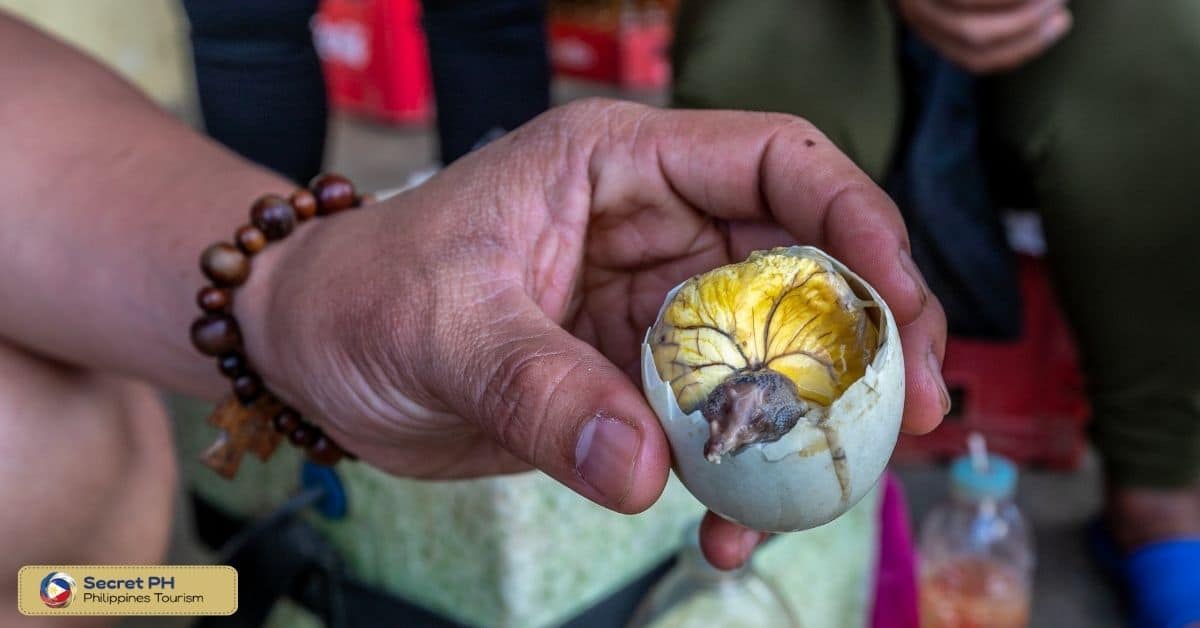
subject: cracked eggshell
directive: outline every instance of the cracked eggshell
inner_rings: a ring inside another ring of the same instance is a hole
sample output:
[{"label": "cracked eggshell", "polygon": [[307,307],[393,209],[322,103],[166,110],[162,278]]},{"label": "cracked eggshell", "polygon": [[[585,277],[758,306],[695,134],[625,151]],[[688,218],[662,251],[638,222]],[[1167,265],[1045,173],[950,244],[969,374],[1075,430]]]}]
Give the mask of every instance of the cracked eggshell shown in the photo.
[{"label": "cracked eggshell", "polygon": [[[893,315],[876,290],[838,261],[816,247],[796,246],[786,249],[786,254],[818,258],[828,262],[842,274],[854,292],[879,304],[882,313],[877,349],[863,376],[829,406],[826,426],[838,432],[845,453],[849,490],[844,497],[823,432],[801,421],[778,441],[751,445],[716,464],[707,461],[702,453],[710,430],[700,408],[689,414],[682,411],[669,384],[661,378],[655,366],[649,336],[658,322],[648,330],[642,349],[643,388],[669,439],[677,476],[699,501],[722,517],[757,530],[783,532],[813,528],[833,520],[854,505],[878,482],[895,447],[903,411],[905,374],[902,351]],[[681,283],[666,296],[659,319],[681,287]]]}]

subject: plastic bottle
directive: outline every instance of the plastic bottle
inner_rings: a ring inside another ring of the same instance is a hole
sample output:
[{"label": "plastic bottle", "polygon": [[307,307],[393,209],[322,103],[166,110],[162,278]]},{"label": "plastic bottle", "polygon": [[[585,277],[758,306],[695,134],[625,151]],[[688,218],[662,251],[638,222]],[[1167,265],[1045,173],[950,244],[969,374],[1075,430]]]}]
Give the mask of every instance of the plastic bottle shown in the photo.
[{"label": "plastic bottle", "polygon": [[954,460],[950,470],[951,499],[936,506],[925,519],[919,532],[921,628],[1020,628],[1028,625],[1034,555],[1032,540],[1024,519],[1013,500],[1018,473],[1012,462],[1000,456],[987,454],[982,436],[973,433],[969,439],[971,455]]},{"label": "plastic bottle", "polygon": [[691,526],[687,531],[675,565],[650,592],[639,606],[630,624],[630,628],[680,628],[685,627],[710,628],[718,626],[724,628],[799,628],[799,622],[780,594],[748,565],[732,571],[720,571],[709,565],[701,553],[698,541],[698,526]]}]

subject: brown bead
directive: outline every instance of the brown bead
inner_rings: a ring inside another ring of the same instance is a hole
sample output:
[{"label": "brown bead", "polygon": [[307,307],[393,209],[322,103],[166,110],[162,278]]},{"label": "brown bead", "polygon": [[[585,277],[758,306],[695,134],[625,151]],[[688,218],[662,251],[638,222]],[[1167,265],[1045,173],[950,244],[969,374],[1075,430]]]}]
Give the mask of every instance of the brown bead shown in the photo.
[{"label": "brown bead", "polygon": [[197,295],[197,305],[206,312],[215,313],[223,312],[227,310],[231,302],[231,295],[228,290],[211,286],[207,286],[199,291]]},{"label": "brown bead", "polygon": [[243,355],[235,352],[218,357],[218,370],[224,375],[230,378],[235,378],[245,373],[248,367],[247,361]]},{"label": "brown bead", "polygon": [[342,459],[344,453],[340,447],[331,439],[326,435],[322,434],[307,449],[308,458],[315,463],[325,466],[332,466]]},{"label": "brown bead", "polygon": [[296,216],[295,211],[287,200],[277,195],[269,194],[259,198],[252,207],[250,214],[251,223],[265,235],[266,239],[272,241],[284,238],[294,229],[296,222]]},{"label": "brown bead", "polygon": [[245,373],[233,379],[233,390],[236,397],[244,404],[249,404],[258,398],[263,391],[262,381],[254,373]]},{"label": "brown bead", "polygon": [[223,314],[207,314],[197,319],[191,326],[191,338],[195,347],[204,354],[212,356],[218,356],[236,351],[241,346],[241,337],[240,330],[236,321],[233,317]]},{"label": "brown bead", "polygon": [[287,434],[291,442],[298,447],[307,448],[317,441],[322,435],[319,429],[312,425],[303,422]]},{"label": "brown bead", "polygon": [[286,436],[303,424],[303,422],[298,412],[291,408],[284,408],[277,413],[272,419],[272,423],[275,431]]},{"label": "brown bead", "polygon": [[235,232],[235,240],[239,248],[247,255],[252,255],[260,251],[266,246],[267,242],[265,234],[257,227],[253,225],[244,225]]},{"label": "brown bead", "polygon": [[349,209],[355,206],[357,198],[353,184],[343,176],[335,174],[323,174],[313,179],[309,186],[318,203],[318,214],[329,214]]},{"label": "brown bead", "polygon": [[289,200],[299,221],[304,221],[315,216],[318,210],[318,205],[316,197],[307,189],[301,188],[292,193]]},{"label": "brown bead", "polygon": [[223,242],[211,244],[201,255],[201,271],[218,286],[236,286],[242,284],[249,275],[250,265],[248,257],[233,245]]}]

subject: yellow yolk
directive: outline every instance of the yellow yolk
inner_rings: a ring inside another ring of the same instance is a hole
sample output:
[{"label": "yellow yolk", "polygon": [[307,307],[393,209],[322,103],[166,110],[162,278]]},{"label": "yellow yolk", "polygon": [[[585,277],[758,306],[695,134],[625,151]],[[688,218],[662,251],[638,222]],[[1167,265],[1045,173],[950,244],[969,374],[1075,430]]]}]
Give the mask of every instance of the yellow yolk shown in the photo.
[{"label": "yellow yolk", "polygon": [[754,253],[746,262],[725,266],[695,277],[682,286],[668,305],[650,339],[656,369],[663,380],[670,383],[681,410],[690,413],[700,406],[714,388],[736,371],[770,369],[794,382],[801,399],[827,407],[864,374],[877,345],[878,329],[866,310],[874,305],[857,297],[843,276],[822,260],[783,253],[785,249]]}]

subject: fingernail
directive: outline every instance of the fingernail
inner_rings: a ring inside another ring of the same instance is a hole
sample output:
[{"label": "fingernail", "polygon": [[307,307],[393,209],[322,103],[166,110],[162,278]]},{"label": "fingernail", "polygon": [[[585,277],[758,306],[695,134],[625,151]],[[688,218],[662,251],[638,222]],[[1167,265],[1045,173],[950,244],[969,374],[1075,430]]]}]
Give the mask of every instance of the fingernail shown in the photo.
[{"label": "fingernail", "polygon": [[951,400],[942,373],[942,363],[938,358],[932,346],[931,346],[927,355],[928,364],[931,374],[938,386],[941,399],[942,410],[943,416],[948,415],[951,409]]},{"label": "fingernail", "polygon": [[913,289],[919,293],[922,306],[928,301],[929,290],[927,284],[908,251],[901,249],[899,255],[899,265],[911,279],[913,283]]},{"label": "fingernail", "polygon": [[620,506],[627,496],[630,489],[633,472],[641,441],[641,434],[631,426],[614,418],[598,416],[589,421],[581,431],[575,450],[575,460],[576,470],[583,482],[596,492],[603,502],[615,507]]}]

